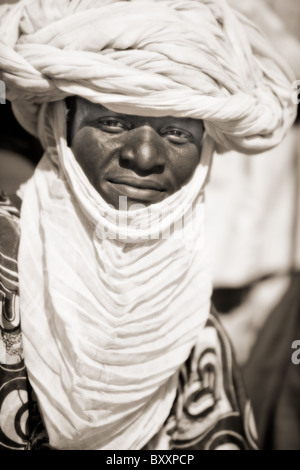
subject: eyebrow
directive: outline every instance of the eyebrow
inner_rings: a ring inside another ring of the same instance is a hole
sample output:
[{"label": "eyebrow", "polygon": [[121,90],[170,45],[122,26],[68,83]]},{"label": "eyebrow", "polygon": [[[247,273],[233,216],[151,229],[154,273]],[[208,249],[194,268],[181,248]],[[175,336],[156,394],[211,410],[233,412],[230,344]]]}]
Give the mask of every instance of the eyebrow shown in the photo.
[{"label": "eyebrow", "polygon": [[[126,120],[134,119],[138,118],[139,119],[147,118],[154,119],[174,119],[175,121],[179,121],[177,125],[180,125],[179,122],[184,123],[188,123],[195,124],[196,120],[200,126],[203,133],[205,129],[204,123],[202,119],[197,119],[190,117],[180,117],[168,115],[160,116],[141,116],[132,114],[122,113],[111,110],[103,105],[101,105],[102,109],[98,109],[93,110],[93,113],[105,116],[105,113],[110,114],[115,117]],[[88,111],[84,120],[89,120],[88,115]]]},{"label": "eyebrow", "polygon": [[177,121],[194,123],[198,122],[201,126],[204,131],[204,125],[203,120],[186,117],[180,117],[168,115],[164,116],[146,116],[140,115],[142,116],[132,114],[128,114],[116,112],[106,108],[105,110],[98,110],[98,113],[101,114],[106,112],[110,114],[110,113],[117,117],[127,120],[131,118],[138,119],[168,119],[172,120],[173,119]]}]

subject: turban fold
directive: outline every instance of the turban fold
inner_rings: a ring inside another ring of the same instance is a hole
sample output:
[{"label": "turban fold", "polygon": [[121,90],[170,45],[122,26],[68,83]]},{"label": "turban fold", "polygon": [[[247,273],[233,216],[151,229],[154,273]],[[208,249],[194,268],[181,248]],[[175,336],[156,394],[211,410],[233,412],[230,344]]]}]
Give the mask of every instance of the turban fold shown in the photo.
[{"label": "turban fold", "polygon": [[278,144],[295,119],[295,107],[292,102],[292,74],[287,66],[256,27],[240,14],[231,9],[224,0],[136,0],[126,1],[104,0],[22,0],[17,4],[0,6],[0,77],[6,85],[8,99],[12,101],[16,117],[29,132],[38,135],[38,120],[40,105],[45,102],[60,100],[70,95],[79,95],[95,103],[100,103],[114,111],[139,115],[189,117],[204,120],[206,129],[220,150],[233,149],[249,154],[264,151]]}]

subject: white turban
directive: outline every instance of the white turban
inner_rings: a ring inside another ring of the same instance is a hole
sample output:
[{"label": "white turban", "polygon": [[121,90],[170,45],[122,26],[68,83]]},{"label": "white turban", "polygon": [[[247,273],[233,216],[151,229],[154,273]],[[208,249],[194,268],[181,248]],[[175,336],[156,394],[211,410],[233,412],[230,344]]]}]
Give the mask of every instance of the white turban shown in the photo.
[{"label": "white turban", "polygon": [[21,0],[17,5],[0,7],[0,77],[6,84],[8,99],[12,101],[16,117],[28,131],[42,138],[38,130],[38,116],[41,103],[59,100],[69,95],[78,95],[117,111],[139,115],[192,117],[204,120],[206,129],[220,150],[231,148],[249,154],[264,151],[278,144],[295,118],[295,106],[292,102],[292,73],[253,24],[229,7],[224,0],[135,0],[127,1],[105,0]]}]

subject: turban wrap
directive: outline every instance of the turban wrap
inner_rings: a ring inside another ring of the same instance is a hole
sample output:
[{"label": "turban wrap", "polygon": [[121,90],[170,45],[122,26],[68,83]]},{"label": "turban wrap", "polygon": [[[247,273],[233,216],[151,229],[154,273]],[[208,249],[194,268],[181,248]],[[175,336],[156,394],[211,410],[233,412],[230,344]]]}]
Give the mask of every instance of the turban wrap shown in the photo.
[{"label": "turban wrap", "polygon": [[219,150],[234,149],[248,154],[262,152],[278,144],[295,118],[295,106],[292,102],[292,76],[287,66],[253,24],[229,7],[224,0],[136,0],[126,1],[104,0],[22,0],[17,5],[0,7],[1,28],[0,61],[0,77],[6,84],[8,99],[12,101],[15,114],[23,126],[34,135],[39,135],[38,118],[41,103],[59,100],[69,95],[79,95],[93,102],[102,104],[115,111],[138,115],[190,117],[204,120],[207,132],[214,140]]}]

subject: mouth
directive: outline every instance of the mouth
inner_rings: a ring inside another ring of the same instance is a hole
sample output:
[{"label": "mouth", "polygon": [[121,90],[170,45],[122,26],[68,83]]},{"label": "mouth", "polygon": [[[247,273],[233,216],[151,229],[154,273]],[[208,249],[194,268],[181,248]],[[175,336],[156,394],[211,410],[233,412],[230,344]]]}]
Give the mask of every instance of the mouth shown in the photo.
[{"label": "mouth", "polygon": [[149,179],[144,179],[132,177],[126,177],[118,176],[107,180],[110,185],[121,195],[126,196],[131,199],[138,201],[145,202],[156,202],[159,200],[163,199],[166,191],[166,188],[156,181]]}]

